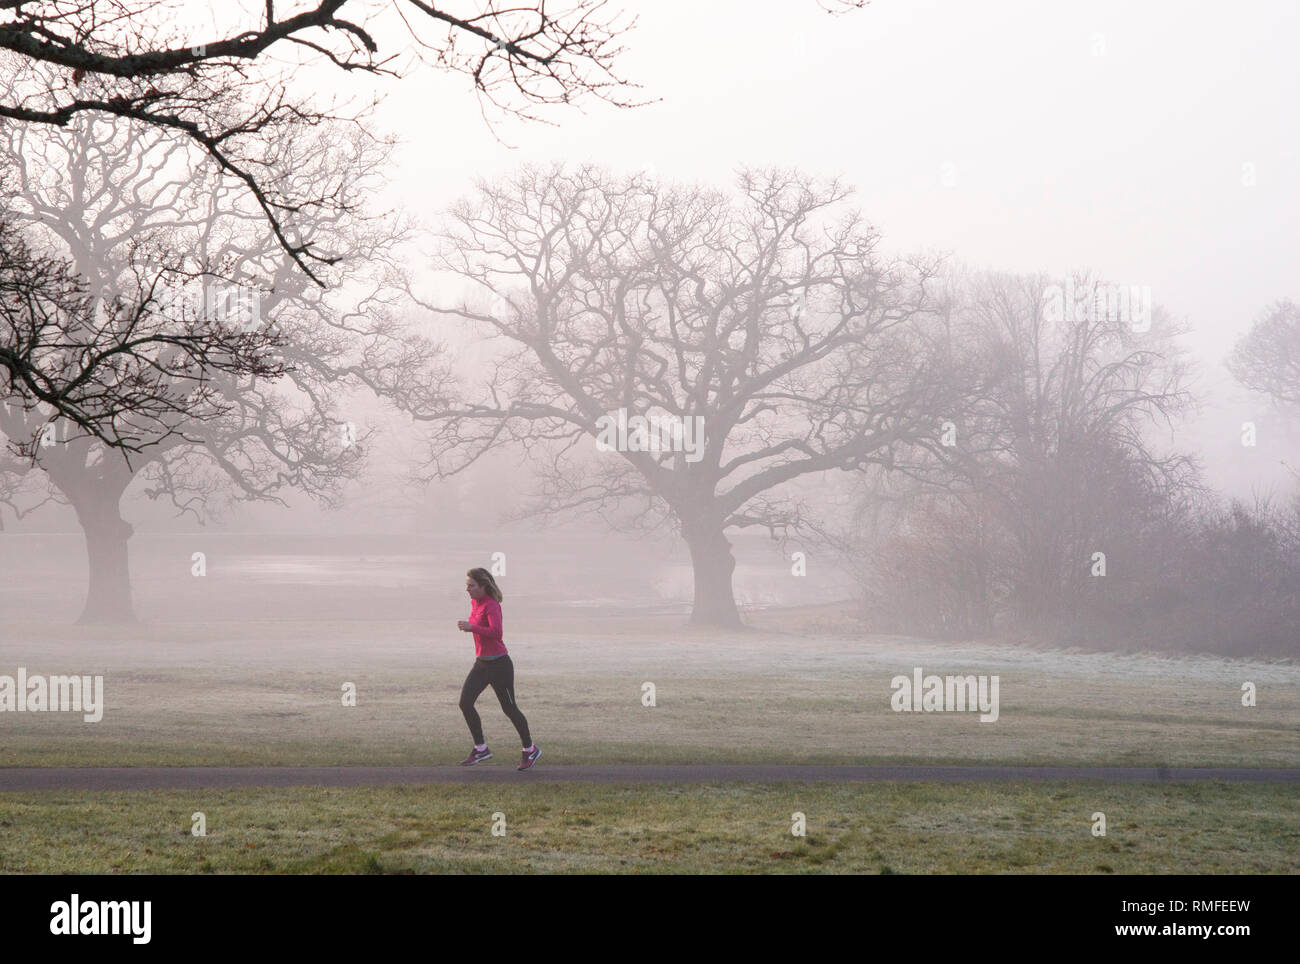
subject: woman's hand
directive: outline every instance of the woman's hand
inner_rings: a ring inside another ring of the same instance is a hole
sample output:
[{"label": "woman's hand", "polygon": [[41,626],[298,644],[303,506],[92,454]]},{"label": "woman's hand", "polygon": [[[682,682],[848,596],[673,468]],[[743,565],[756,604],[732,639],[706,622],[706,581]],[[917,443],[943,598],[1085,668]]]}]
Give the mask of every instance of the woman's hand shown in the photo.
[{"label": "woman's hand", "polygon": [[458,629],[466,632],[471,631],[471,625],[468,621],[462,620],[457,622]]}]

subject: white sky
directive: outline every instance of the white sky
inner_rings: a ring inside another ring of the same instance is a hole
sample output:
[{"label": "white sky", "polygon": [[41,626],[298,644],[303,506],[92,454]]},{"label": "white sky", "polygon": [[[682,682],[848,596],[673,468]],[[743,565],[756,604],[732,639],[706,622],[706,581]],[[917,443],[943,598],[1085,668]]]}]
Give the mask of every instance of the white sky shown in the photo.
[{"label": "white sky", "polygon": [[[593,160],[621,169],[654,166],[661,176],[726,183],[739,163],[779,163],[847,179],[890,250],[943,250],[974,267],[1059,273],[1084,266],[1121,283],[1151,286],[1154,299],[1195,330],[1188,343],[1207,364],[1198,394],[1217,407],[1176,439],[1211,459],[1211,480],[1245,492],[1256,479],[1277,479],[1282,423],[1230,388],[1217,364],[1268,303],[1282,297],[1300,298],[1296,235],[1300,220],[1300,125],[1296,124],[1300,6],[1292,0],[1255,0],[1231,5],[1161,1],[1084,3],[948,0],[876,0],[863,10],[831,17],[813,0],[658,0],[622,5],[639,19],[619,68],[661,103],[624,111],[597,103],[549,114],[559,127],[506,121],[493,136],[463,78],[423,69],[381,86],[387,96],[379,121],[404,139],[389,201],[430,220],[480,175],[491,177],[526,161]],[[1239,423],[1250,417],[1261,425],[1258,450],[1242,450]],[[1242,184],[1246,164],[1254,165],[1255,185]]]},{"label": "white sky", "polygon": [[[625,3],[639,18],[620,68],[663,102],[624,112],[592,102],[585,111],[553,111],[558,128],[507,122],[499,131],[515,150],[497,141],[481,119],[464,80],[425,71],[391,84],[380,122],[407,140],[392,186],[404,207],[431,217],[477,176],[507,171],[526,160],[589,159],[619,167],[655,165],[661,175],[725,183],[738,163],[786,163],[820,174],[840,174],[857,187],[863,209],[896,250],[945,249],[975,266],[1057,271],[1086,266],[1125,283],[1152,285],[1156,300],[1200,328],[1204,346],[1221,354],[1264,304],[1285,294],[1298,297],[1295,229],[1300,223],[1300,127],[1296,123],[1300,5],[1291,0],[1221,5],[1162,2],[1037,3],[1002,0],[877,0],[863,10],[832,18],[812,0],[746,1]],[[1246,163],[1255,165],[1256,186],[1241,183]],[[953,187],[943,185],[945,164],[952,164]]]},{"label": "white sky", "polygon": [[[1296,234],[1300,221],[1300,126],[1296,123],[1300,5],[1296,0],[1248,0],[1230,5],[1167,0],[1064,2],[1005,0],[876,0],[863,10],[830,16],[813,0],[610,0],[639,19],[617,67],[660,103],[622,111],[597,102],[548,113],[558,127],[501,120],[495,136],[482,117],[467,78],[422,67],[376,85],[385,95],[378,126],[404,138],[386,201],[431,222],[478,177],[508,172],[525,161],[590,160],[625,169],[654,167],[660,176],[725,184],[738,164],[780,163],[847,180],[890,251],[943,251],[975,268],[1062,273],[1083,267],[1118,283],[1150,286],[1154,300],[1194,330],[1187,342],[1204,364],[1195,393],[1211,407],[1173,440],[1207,457],[1210,482],[1246,494],[1256,482],[1287,479],[1279,458],[1300,466],[1300,426],[1290,425],[1232,386],[1220,362],[1265,307],[1280,297],[1300,298]],[[294,78],[323,92],[358,92],[367,79],[322,67]],[[410,44],[399,25],[380,34],[383,54]],[[1259,448],[1240,446],[1241,422],[1259,424]],[[1242,183],[1251,164],[1255,184]]]}]

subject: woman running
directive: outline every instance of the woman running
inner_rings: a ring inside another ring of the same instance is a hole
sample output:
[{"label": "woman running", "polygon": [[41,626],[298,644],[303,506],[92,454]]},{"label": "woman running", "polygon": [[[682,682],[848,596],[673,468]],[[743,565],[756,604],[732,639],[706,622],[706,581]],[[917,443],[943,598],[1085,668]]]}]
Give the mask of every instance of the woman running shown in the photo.
[{"label": "woman running", "polygon": [[527,721],[516,705],[514,690],[514,667],[503,643],[501,602],[503,595],[491,573],[481,567],[467,571],[466,588],[472,602],[471,619],[457,622],[459,630],[474,633],[476,661],[464,683],[459,703],[476,745],[461,765],[468,767],[493,757],[485,742],[480,717],[473,706],[487,685],[492,687],[504,712],[515,726],[523,745],[521,764],[516,768],[522,771],[532,767],[540,755],[540,749],[531,741]]}]

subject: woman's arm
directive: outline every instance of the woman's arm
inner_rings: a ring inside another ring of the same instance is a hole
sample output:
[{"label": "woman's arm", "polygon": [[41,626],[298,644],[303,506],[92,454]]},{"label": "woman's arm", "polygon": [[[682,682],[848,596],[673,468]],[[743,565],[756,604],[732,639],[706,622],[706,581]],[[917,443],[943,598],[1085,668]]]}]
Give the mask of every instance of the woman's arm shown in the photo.
[{"label": "woman's arm", "polygon": [[486,639],[495,640],[501,640],[503,635],[502,622],[502,612],[499,604],[492,600],[484,608],[483,614],[486,624],[470,623],[473,632]]}]

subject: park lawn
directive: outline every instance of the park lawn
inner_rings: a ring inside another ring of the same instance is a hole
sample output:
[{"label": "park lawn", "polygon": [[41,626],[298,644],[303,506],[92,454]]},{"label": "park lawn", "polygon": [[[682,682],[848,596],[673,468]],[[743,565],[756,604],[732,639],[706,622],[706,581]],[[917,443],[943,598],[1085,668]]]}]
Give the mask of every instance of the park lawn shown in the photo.
[{"label": "park lawn", "polygon": [[[536,620],[513,646],[518,701],[545,752],[544,765],[665,763],[978,764],[1110,766],[1300,766],[1300,669],[1294,663],[1044,651],[1008,645],[931,642],[900,637],[821,633],[815,641],[766,627],[746,633],[706,633],[668,619],[591,620],[577,633]],[[447,764],[463,758],[470,739],[456,702],[472,656],[460,634],[438,636],[419,623],[248,620],[206,624],[160,623],[112,629],[10,622],[0,646],[0,672],[103,674],[106,706],[101,721],[87,724],[77,713],[0,713],[0,766]],[[999,719],[981,724],[977,712],[906,713],[890,709],[891,679],[918,666],[934,674],[998,675]],[[488,741],[499,754],[514,750],[516,737],[489,690],[478,701]],[[1242,706],[1241,687],[1248,682],[1257,687],[1257,705]],[[356,685],[356,706],[343,706],[343,684]],[[655,685],[655,706],[642,702],[646,682]]]},{"label": "park lawn", "polygon": [[[1015,782],[1000,784],[877,783],[873,784],[779,783],[768,784],[463,786],[10,793],[0,795],[0,872],[11,873],[774,873],[1292,874],[1300,872],[1300,796],[1288,785],[1043,783]],[[806,814],[806,837],[791,835],[794,813]],[[1091,833],[1096,812],[1106,814],[1106,836]],[[204,813],[206,836],[191,833],[197,812]],[[491,829],[504,819],[503,836]]]}]

